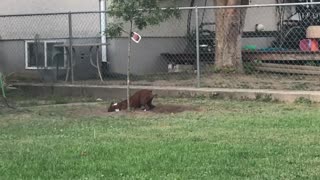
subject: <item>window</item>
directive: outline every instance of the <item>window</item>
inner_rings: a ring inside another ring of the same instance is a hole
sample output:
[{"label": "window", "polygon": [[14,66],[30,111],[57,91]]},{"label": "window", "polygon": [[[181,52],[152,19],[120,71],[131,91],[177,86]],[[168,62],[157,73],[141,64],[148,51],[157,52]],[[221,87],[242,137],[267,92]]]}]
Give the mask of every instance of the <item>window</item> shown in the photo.
[{"label": "window", "polygon": [[55,47],[55,45],[62,44],[65,42],[61,41],[43,41],[36,43],[34,42],[36,41],[26,41],[25,44],[25,55],[26,69],[43,69],[47,68],[50,69],[55,68],[58,66],[60,68],[65,68],[66,64],[66,59],[65,48],[61,47]]}]

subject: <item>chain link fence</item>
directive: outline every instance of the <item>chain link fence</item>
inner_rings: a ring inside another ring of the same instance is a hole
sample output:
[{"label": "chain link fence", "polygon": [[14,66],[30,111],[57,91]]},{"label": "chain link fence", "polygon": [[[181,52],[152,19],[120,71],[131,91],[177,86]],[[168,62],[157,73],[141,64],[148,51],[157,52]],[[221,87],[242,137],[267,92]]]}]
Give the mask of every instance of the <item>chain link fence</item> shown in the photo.
[{"label": "chain link fence", "polygon": [[[141,42],[137,44],[133,43],[131,64],[132,74],[132,85],[228,88],[298,90],[320,90],[320,56],[318,42],[320,38],[320,3],[307,4],[269,5],[221,8],[222,7],[204,7],[180,8],[180,18],[173,18],[155,26],[150,26],[141,31],[134,28],[142,37]],[[101,18],[106,15],[107,23],[117,21],[104,12],[79,12],[73,13],[43,14],[0,16],[0,59],[2,71],[8,73],[15,72],[11,79],[16,82],[69,83],[88,85],[125,85],[126,81],[128,38],[126,33],[119,37],[113,38],[106,37],[107,43],[103,43],[104,34],[101,28]]]}]

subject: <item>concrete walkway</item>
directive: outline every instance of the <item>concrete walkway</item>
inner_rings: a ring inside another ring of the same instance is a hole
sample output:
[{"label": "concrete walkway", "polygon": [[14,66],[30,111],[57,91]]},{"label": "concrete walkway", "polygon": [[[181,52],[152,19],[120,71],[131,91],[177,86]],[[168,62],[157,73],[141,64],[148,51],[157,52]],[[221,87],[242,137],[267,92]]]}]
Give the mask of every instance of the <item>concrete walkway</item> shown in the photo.
[{"label": "concrete walkway", "polygon": [[[202,97],[217,98],[240,99],[249,99],[253,100],[257,99],[270,101],[275,100],[285,102],[293,102],[300,98],[308,99],[314,102],[320,102],[320,91],[300,91],[278,90],[245,89],[212,88],[203,88],[181,87],[174,87],[152,86],[131,86],[132,91],[143,89],[151,89],[160,96],[179,97]],[[14,86],[20,88],[26,92],[36,95],[50,95],[73,96],[90,96],[98,98],[121,98],[125,97],[126,91],[126,86],[110,85],[90,85],[68,84],[51,84],[29,83],[15,83]]]}]

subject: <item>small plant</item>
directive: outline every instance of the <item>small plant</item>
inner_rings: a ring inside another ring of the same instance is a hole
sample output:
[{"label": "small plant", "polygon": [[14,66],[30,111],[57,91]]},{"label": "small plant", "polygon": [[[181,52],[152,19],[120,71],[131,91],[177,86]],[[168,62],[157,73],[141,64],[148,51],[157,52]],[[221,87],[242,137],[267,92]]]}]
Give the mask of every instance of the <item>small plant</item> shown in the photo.
[{"label": "small plant", "polygon": [[0,79],[2,80],[2,84],[5,90],[9,89],[13,89],[12,84],[9,83],[9,78],[15,73],[11,73],[7,75],[6,75],[0,72]]},{"label": "small plant", "polygon": [[214,72],[217,73],[224,73],[229,74],[237,72],[236,71],[236,69],[232,67],[226,67],[220,68],[214,67]]},{"label": "small plant", "polygon": [[250,63],[245,63],[244,66],[244,70],[246,74],[253,74],[256,70],[256,65],[258,65],[254,62],[248,62]]},{"label": "small plant", "polygon": [[200,95],[196,95],[196,98],[200,100],[204,100],[207,99],[207,96],[203,94],[198,94]]},{"label": "small plant", "polygon": [[308,88],[308,83],[298,83],[294,84],[291,88],[291,89],[296,90],[307,90]]},{"label": "small plant", "polygon": [[215,92],[216,93],[211,93],[209,96],[210,99],[215,100],[220,98],[221,100],[220,94]]},{"label": "small plant", "polygon": [[302,97],[300,97],[296,99],[295,102],[297,104],[304,104],[311,105],[312,103],[312,101],[308,98]]},{"label": "small plant", "polygon": [[185,92],[180,92],[178,93],[180,98],[192,98],[192,97],[191,93]]},{"label": "small plant", "polygon": [[274,101],[271,94],[264,94],[266,95],[260,94],[256,94],[256,99],[257,101],[266,102],[273,102]]},{"label": "small plant", "polygon": [[1,95],[3,99],[6,106],[10,108],[14,108],[11,106],[10,106],[7,100],[6,94],[6,90],[10,88],[8,87],[12,87],[10,86],[12,85],[8,84],[7,79],[11,74],[7,76],[3,75],[0,71],[0,85]]},{"label": "small plant", "polygon": [[57,104],[67,104],[68,103],[68,99],[66,98],[60,97],[56,97],[54,103]]}]

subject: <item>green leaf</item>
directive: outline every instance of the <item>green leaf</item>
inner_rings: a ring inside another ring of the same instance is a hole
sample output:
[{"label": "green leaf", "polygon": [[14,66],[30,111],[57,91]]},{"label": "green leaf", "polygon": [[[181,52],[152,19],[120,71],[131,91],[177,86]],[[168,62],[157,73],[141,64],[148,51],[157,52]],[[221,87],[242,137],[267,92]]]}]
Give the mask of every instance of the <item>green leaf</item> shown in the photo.
[{"label": "green leaf", "polygon": [[121,23],[110,23],[108,24],[108,28],[105,32],[105,34],[111,37],[117,37],[121,36],[121,34],[123,30],[123,24]]},{"label": "green leaf", "polygon": [[[159,4],[160,0],[112,0],[108,12],[109,16],[117,18],[123,22],[132,22],[134,26],[140,30],[144,29],[149,26],[157,25],[164,21],[173,17],[180,18],[180,13],[176,8],[171,8],[161,9]],[[120,36],[123,29],[123,24],[119,23],[109,23],[108,26],[107,34],[112,37]]]}]

